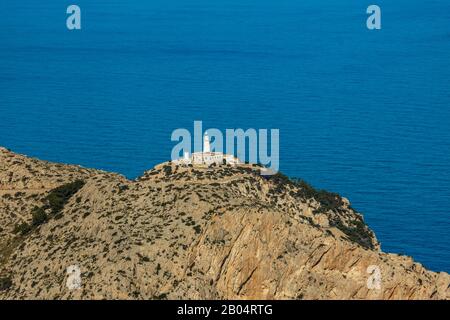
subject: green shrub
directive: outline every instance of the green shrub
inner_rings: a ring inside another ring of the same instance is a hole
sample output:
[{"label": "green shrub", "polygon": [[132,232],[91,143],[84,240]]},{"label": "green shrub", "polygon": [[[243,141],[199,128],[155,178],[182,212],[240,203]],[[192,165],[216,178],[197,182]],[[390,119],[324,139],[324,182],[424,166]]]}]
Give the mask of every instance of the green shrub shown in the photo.
[{"label": "green shrub", "polygon": [[169,165],[165,165],[163,168],[164,173],[167,177],[168,176],[172,174],[172,167]]},{"label": "green shrub", "polygon": [[193,227],[196,233],[196,234],[200,234],[201,232],[201,227],[198,225],[197,225]]},{"label": "green shrub", "polygon": [[167,300],[167,295],[166,293],[162,293],[162,294],[155,296],[154,297],[155,300]]},{"label": "green shrub", "polygon": [[77,180],[77,181],[63,185],[54,189],[50,191],[49,195],[46,198],[48,205],[52,212],[52,214],[56,214],[63,210],[64,206],[74,194],[75,194],[84,186],[85,182],[81,180]]},{"label": "green shrub", "polygon": [[327,190],[317,190],[305,181],[301,179],[294,178],[290,180],[294,185],[300,189],[297,195],[305,199],[309,199],[313,198],[320,203],[320,208],[314,211],[317,213],[324,213],[328,211],[334,211],[338,210],[342,207],[343,203],[341,196],[336,193],[325,191]]},{"label": "green shrub", "polygon": [[334,226],[340,230],[347,235],[348,239],[349,240],[358,244],[367,249],[374,249],[373,239],[373,235],[371,231],[363,222],[359,220],[355,220],[351,221],[350,227],[345,225],[339,220],[334,219],[330,221],[330,226]]},{"label": "green shrub", "polygon": [[0,280],[0,291],[4,291],[9,289],[12,285],[12,281],[10,277],[1,277]]},{"label": "green shrub", "polygon": [[358,244],[365,248],[370,249],[374,249],[373,234],[361,218],[356,218],[350,221],[348,225],[344,224],[339,216],[340,212],[342,211],[343,202],[342,197],[337,194],[323,190],[317,190],[302,179],[290,178],[280,173],[276,173],[272,178],[277,186],[273,191],[275,194],[285,190],[287,186],[293,186],[298,188],[297,192],[291,191],[289,194],[294,197],[298,197],[302,199],[315,199],[321,206],[313,213],[325,213],[331,211],[337,214],[338,216],[335,217],[331,216],[330,225],[335,227],[342,231],[346,235],[349,240]]},{"label": "green shrub", "polygon": [[38,226],[42,224],[46,221],[48,217],[43,208],[37,207],[35,207],[32,211],[32,226]]},{"label": "green shrub", "polygon": [[27,234],[31,231],[31,227],[30,226],[28,223],[23,223],[19,225],[16,225],[13,232],[17,234],[18,233],[22,235],[26,235]]}]

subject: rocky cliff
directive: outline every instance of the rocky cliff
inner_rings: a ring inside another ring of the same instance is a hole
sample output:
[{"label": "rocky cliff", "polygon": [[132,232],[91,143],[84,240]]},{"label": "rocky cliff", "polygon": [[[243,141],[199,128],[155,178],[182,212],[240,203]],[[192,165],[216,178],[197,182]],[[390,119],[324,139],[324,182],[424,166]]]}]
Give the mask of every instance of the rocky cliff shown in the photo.
[{"label": "rocky cliff", "polygon": [[[73,166],[56,164],[25,157],[0,148],[0,299],[324,299],[449,299],[449,274],[430,272],[409,257],[381,252],[377,239],[348,201],[336,194],[316,190],[303,181],[292,180],[280,174],[268,178],[260,175],[259,167],[252,165],[204,167],[179,167],[167,162],[157,166],[133,182],[120,175]],[[67,286],[70,268],[74,266],[80,269],[80,289]],[[372,280],[377,269],[380,273],[375,287]]]}]

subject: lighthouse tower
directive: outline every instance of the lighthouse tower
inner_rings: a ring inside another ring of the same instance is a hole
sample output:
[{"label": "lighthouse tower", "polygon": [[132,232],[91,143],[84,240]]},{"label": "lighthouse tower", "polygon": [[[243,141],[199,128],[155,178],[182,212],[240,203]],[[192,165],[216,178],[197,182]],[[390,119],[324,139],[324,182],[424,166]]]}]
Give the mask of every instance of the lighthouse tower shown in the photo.
[{"label": "lighthouse tower", "polygon": [[203,149],[203,153],[207,153],[211,152],[210,144],[210,140],[207,132],[205,132],[204,139]]}]

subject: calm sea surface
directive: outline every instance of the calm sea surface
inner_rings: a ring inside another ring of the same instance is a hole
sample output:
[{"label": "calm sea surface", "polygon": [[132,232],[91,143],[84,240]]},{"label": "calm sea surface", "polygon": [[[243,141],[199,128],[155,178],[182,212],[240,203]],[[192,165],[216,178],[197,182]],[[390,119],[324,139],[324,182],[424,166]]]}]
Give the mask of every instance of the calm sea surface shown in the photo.
[{"label": "calm sea surface", "polygon": [[367,3],[356,0],[258,1],[242,0],[212,1],[208,0],[176,1],[165,0],[95,1],[76,0],[82,11],[82,31],[69,32],[65,25],[67,3],[59,1],[1,0],[0,8],[0,144],[15,151],[44,159],[116,171],[133,178],[160,162],[168,160],[174,143],[170,141],[171,132],[178,127],[192,129],[194,120],[203,120],[204,128],[280,128],[280,169],[288,175],[301,177],[317,187],[337,192],[349,198],[376,233],[384,250],[411,255],[430,269],[450,272],[450,5],[448,0],[421,1],[415,0],[375,1],[382,9],[382,31],[370,31],[365,27]]}]

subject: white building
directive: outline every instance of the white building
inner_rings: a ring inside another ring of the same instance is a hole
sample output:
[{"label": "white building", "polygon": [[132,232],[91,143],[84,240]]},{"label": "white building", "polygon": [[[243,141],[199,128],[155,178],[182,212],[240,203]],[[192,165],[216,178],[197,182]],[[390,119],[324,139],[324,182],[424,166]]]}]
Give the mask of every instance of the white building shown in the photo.
[{"label": "white building", "polygon": [[225,154],[221,152],[211,152],[210,139],[206,131],[205,134],[203,144],[203,152],[194,152],[191,157],[188,152],[185,152],[183,159],[175,160],[174,163],[176,164],[189,165],[187,164],[200,165],[208,165],[215,164],[220,165],[225,163],[228,164],[235,165],[240,163],[239,159],[233,156],[234,155]]}]

